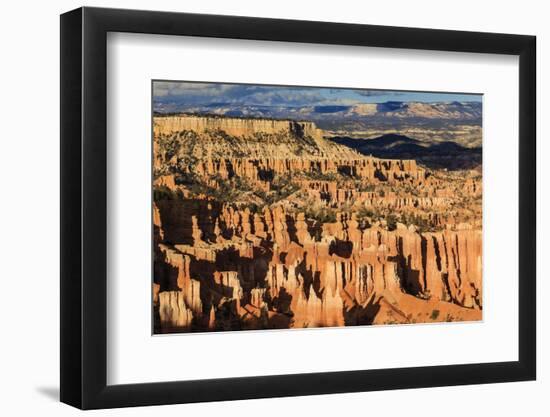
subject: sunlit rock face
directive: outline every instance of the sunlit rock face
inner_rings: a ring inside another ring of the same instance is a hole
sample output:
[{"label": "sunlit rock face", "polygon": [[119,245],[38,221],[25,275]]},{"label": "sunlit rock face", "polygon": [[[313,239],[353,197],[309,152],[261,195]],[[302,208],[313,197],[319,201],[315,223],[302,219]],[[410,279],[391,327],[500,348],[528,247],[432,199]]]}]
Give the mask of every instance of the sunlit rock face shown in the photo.
[{"label": "sunlit rock face", "polygon": [[300,328],[477,320],[482,318],[482,279],[481,176],[477,171],[452,171],[426,169],[412,160],[384,160],[364,155],[325,139],[323,132],[310,122],[300,122],[179,115],[154,118],[154,193],[153,216],[154,247],[153,296],[156,333],[173,332]]},{"label": "sunlit rock face", "polygon": [[318,138],[322,137],[322,131],[316,128],[315,124],[311,122],[284,121],[269,119],[252,119],[217,117],[187,116],[174,116],[170,117],[157,117],[154,121],[154,135],[167,134],[171,134],[183,131],[193,131],[199,133],[203,133],[216,130],[223,131],[228,135],[236,137],[248,137],[258,133],[269,134],[283,134]]}]

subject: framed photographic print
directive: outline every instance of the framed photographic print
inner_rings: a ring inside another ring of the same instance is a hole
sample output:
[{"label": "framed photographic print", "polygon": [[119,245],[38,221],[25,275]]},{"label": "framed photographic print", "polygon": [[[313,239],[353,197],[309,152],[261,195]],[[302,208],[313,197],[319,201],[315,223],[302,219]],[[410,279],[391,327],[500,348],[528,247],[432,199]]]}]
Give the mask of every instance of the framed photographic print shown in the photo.
[{"label": "framed photographic print", "polygon": [[61,401],[85,409],[531,380],[536,376],[535,257],[535,38],[530,36],[127,10],[82,8],[61,15]]}]

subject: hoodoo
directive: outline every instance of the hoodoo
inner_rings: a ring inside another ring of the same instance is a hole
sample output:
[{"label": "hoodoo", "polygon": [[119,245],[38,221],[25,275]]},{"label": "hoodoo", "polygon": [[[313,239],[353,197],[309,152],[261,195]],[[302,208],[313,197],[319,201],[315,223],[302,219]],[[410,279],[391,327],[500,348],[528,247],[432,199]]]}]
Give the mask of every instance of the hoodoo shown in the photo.
[{"label": "hoodoo", "polygon": [[311,122],[180,114],[154,117],[154,307],[156,332],[215,331],[255,329],[316,327],[474,320],[481,319],[483,305],[482,290],[481,176],[477,171],[459,172],[427,169],[412,159],[381,159],[362,154],[327,139],[327,134]]}]

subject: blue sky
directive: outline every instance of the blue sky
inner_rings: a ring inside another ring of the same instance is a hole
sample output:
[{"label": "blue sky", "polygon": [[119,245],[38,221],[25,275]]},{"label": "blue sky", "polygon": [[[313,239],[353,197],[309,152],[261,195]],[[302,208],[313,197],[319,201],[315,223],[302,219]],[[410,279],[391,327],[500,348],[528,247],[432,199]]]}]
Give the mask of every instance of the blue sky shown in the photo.
[{"label": "blue sky", "polygon": [[235,105],[300,106],[343,105],[351,105],[361,103],[381,103],[389,101],[416,102],[425,102],[429,103],[458,101],[463,102],[481,102],[483,95],[471,94],[412,92],[385,90],[379,90],[303,87],[274,86],[245,84],[234,84],[155,81],[153,85],[153,94],[155,102],[166,102],[173,101],[198,106],[221,102]]}]

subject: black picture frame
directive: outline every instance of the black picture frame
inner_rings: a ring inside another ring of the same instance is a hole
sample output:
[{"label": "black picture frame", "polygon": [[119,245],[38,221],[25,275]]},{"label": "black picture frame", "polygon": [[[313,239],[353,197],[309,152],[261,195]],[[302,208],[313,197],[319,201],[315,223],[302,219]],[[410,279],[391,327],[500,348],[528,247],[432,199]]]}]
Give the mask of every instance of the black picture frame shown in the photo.
[{"label": "black picture frame", "polygon": [[[536,78],[536,38],[532,36],[271,19],[96,8],[85,7],[63,14],[61,18],[61,378],[61,401],[81,409],[89,409],[321,394],[534,380],[536,376]],[[264,376],[107,386],[107,275],[106,271],[107,215],[107,180],[106,41],[108,32],[121,32],[277,41],[514,55],[519,56],[519,293],[519,361],[489,363]]]}]

